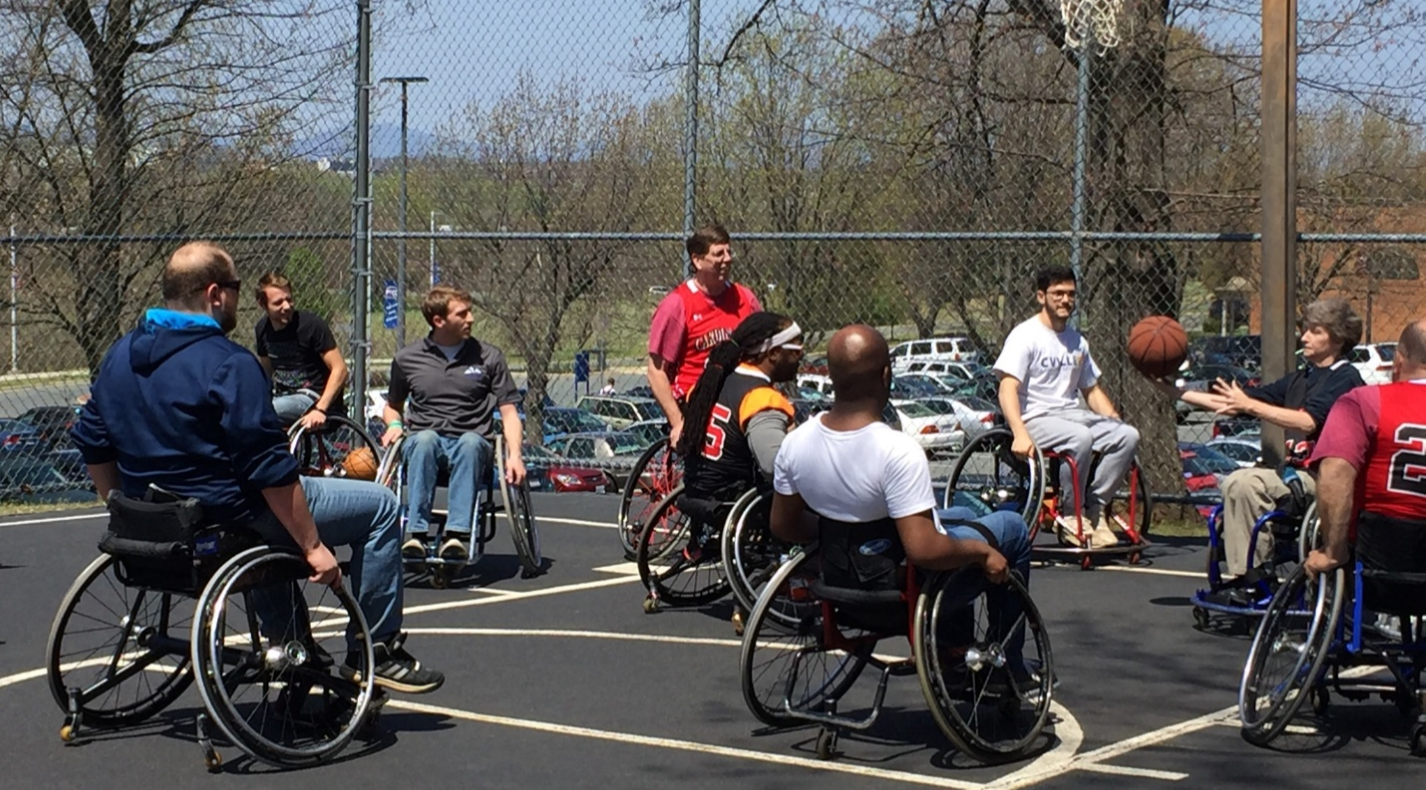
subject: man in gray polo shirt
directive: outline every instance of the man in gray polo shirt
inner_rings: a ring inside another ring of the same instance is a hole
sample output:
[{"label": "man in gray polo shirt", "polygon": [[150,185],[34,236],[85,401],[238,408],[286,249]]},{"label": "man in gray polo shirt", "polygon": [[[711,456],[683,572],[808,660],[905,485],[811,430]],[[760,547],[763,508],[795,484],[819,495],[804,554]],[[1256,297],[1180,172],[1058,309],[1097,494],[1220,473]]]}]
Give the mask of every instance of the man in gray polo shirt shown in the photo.
[{"label": "man in gray polo shirt", "polygon": [[522,428],[516,405],[520,399],[502,352],[496,347],[469,337],[473,323],[470,294],[458,288],[443,285],[434,287],[425,298],[421,309],[433,331],[425,338],[400,349],[393,358],[383,418],[387,428],[380,441],[385,448],[410,429],[402,450],[406,474],[408,540],[402,546],[403,557],[424,559],[439,464],[444,461],[449,467],[448,512],[440,558],[459,562],[470,558],[475,496],[493,456],[495,413],[498,408],[506,447],[505,477],[513,486],[523,483],[525,471],[521,456]]}]

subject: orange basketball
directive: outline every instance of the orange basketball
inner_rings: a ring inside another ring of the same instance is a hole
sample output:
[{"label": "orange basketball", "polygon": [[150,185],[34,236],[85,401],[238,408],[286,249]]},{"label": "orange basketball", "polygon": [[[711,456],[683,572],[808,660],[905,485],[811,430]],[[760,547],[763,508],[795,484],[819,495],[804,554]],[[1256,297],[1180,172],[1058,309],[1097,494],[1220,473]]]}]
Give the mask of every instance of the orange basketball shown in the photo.
[{"label": "orange basketball", "polygon": [[374,481],[377,475],[378,465],[374,452],[368,447],[361,447],[349,453],[342,462],[342,467],[347,478]]},{"label": "orange basketball", "polygon": [[1160,378],[1171,375],[1181,366],[1187,357],[1188,341],[1185,329],[1176,321],[1168,316],[1146,316],[1129,331],[1127,353],[1131,362],[1140,373],[1151,378]]}]

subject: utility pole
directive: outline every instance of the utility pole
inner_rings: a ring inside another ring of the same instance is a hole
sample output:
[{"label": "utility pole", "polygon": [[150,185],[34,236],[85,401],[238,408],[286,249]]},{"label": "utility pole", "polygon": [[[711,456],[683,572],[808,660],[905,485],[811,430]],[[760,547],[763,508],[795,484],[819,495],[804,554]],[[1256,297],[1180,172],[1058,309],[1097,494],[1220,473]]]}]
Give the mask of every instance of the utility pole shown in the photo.
[{"label": "utility pole", "polygon": [[401,76],[382,78],[381,83],[399,83],[401,87],[401,113],[400,136],[401,160],[399,179],[400,184],[399,226],[397,280],[397,349],[405,346],[406,313],[407,231],[408,191],[407,183],[408,163],[408,86],[413,83],[425,83],[429,81],[425,76]]}]

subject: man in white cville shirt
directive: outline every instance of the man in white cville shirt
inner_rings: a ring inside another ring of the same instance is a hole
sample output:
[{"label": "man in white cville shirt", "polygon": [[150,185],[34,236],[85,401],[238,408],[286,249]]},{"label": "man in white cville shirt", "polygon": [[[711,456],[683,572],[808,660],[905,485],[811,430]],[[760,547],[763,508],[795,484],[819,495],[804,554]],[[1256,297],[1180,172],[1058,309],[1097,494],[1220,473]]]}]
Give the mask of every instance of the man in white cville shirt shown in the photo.
[{"label": "man in white cville shirt", "polygon": [[[1036,298],[1042,309],[1036,315],[1016,326],[1007,336],[994,368],[999,378],[998,399],[1007,424],[1014,436],[1013,452],[1027,456],[1035,447],[1069,456],[1079,471],[1077,488],[1073,483],[1070,463],[1061,464],[1060,490],[1067,493],[1058,526],[1062,538],[1075,545],[1081,545],[1080,534],[1088,535],[1091,547],[1113,546],[1119,541],[1104,510],[1131,467],[1139,440],[1138,430],[1123,422],[1112,401],[1098,384],[1099,370],[1091,356],[1088,341],[1067,322],[1075,310],[1077,293],[1075,274],[1064,266],[1044,268],[1036,277]],[[1090,488],[1085,490],[1094,452],[1102,455]],[[1076,520],[1079,516],[1085,519],[1082,532]],[[1079,405],[1081,394],[1088,408]]]}]

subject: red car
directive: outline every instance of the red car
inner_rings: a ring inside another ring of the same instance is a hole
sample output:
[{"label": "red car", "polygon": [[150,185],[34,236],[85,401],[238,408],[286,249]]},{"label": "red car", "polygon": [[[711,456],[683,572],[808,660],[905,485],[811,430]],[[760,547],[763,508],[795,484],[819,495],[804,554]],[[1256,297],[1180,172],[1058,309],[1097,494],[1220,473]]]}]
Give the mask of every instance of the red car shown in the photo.
[{"label": "red car", "polygon": [[[602,493],[615,490],[615,485],[606,473],[599,469],[571,464],[543,447],[537,447],[527,443],[523,447],[522,453],[531,482],[531,490],[547,490],[555,492],[587,492]],[[537,480],[548,485],[538,485]]]}]

